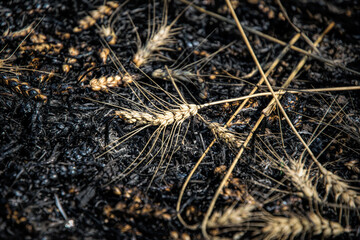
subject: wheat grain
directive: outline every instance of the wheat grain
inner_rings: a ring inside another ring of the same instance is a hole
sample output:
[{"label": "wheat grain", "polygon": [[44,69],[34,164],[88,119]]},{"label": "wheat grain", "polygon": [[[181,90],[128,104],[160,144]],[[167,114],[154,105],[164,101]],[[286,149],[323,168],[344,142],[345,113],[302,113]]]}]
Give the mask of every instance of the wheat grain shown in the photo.
[{"label": "wheat grain", "polygon": [[358,167],[359,165],[359,161],[357,160],[351,160],[353,161],[346,162],[344,165],[350,170],[358,174],[360,174],[360,168]]}]

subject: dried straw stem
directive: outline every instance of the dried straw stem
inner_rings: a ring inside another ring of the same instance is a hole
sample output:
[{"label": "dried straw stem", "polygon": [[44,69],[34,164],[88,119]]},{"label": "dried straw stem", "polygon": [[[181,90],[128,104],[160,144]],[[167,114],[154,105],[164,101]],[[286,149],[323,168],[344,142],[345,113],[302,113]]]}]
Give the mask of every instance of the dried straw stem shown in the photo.
[{"label": "dried straw stem", "polygon": [[[211,147],[215,144],[216,140],[216,138],[214,138],[214,139],[209,145],[206,149],[193,168],[189,174],[186,180],[183,185],[180,193],[179,196],[176,209],[178,213],[177,216],[181,223],[186,227],[190,229],[196,229],[198,226],[198,224],[192,225],[187,224],[181,216],[180,213],[180,208],[183,196],[186,188],[191,178],[202,161],[210,150]],[[273,71],[280,61],[285,55],[292,45],[299,39],[300,35],[301,34],[296,34],[290,41],[289,43],[281,52],[273,62],[269,68],[266,73],[266,76],[271,75],[269,74]],[[223,127],[226,127],[231,124],[231,123],[235,117],[247,103],[249,99],[244,99],[244,100],[238,108],[227,122],[225,126]],[[253,95],[258,89],[261,84],[262,84],[264,80],[262,77],[249,95]]]},{"label": "dried straw stem", "polygon": [[[251,45],[249,42],[240,22],[239,21],[233,8],[230,1],[226,0],[228,6],[239,30],[242,37],[245,42],[252,57],[260,73],[272,95],[278,107],[296,136],[301,142],[304,146],[314,161],[318,161],[306,143],[299,134],[289,118],[286,113],[280,102],[277,94],[275,93],[256,56],[252,49]],[[206,229],[208,220],[214,207],[219,195],[233,170],[235,167],[246,147],[253,135],[255,129],[257,129],[265,114],[265,110],[253,128],[248,137],[240,149],[234,160],[229,168],[227,173],[220,184],[212,200],[201,225],[203,235],[207,238],[209,238]],[[284,87],[287,87],[295,76],[295,72],[300,70],[305,63],[307,59],[306,55],[300,62],[295,70],[291,74],[286,82]],[[318,39],[315,43],[317,44],[321,41],[324,36],[334,25],[332,22],[325,31]],[[270,112],[273,108],[270,103],[268,109]]]}]

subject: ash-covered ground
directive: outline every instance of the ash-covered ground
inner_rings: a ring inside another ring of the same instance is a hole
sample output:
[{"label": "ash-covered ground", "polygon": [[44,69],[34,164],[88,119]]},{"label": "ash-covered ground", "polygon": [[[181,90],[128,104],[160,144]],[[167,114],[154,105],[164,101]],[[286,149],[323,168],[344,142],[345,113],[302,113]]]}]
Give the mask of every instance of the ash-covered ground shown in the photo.
[{"label": "ash-covered ground", "polygon": [[[1,63],[0,70],[0,239],[204,239],[201,229],[189,230],[177,218],[176,206],[181,189],[195,164],[215,137],[199,116],[190,117],[180,125],[160,129],[156,126],[149,126],[121,144],[120,138],[142,127],[131,123],[116,115],[116,111],[127,109],[149,112],[163,111],[178,107],[184,97],[187,104],[201,104],[244,96],[250,93],[261,77],[235,25],[204,13],[179,1],[171,1],[166,4],[162,1],[119,1],[112,5],[101,1],[9,1],[0,2]],[[255,203],[257,210],[276,216],[289,217],[295,215],[305,217],[314,212],[331,221],[339,223],[345,230],[338,239],[359,239],[359,202],[353,207],[343,204],[331,191],[328,196],[321,171],[306,153],[302,155],[304,148],[276,108],[258,127],[218,199],[213,212],[220,214],[234,204]],[[359,194],[360,140],[359,92],[346,90],[337,92],[309,93],[286,93],[281,101],[295,127],[324,167],[344,179]],[[318,55],[350,69],[360,72],[360,5],[358,1],[303,1],[282,1],[290,19],[312,42],[334,21],[335,25],[318,46]],[[201,222],[218,187],[239,149],[218,139],[192,177],[181,203],[181,215],[189,225]],[[286,43],[297,33],[286,19],[276,1],[249,1],[231,1],[241,22],[245,26],[269,35]],[[292,89],[305,89],[359,86],[359,75],[343,68],[329,65],[318,59],[309,58],[288,87]],[[316,204],[300,195],[282,168],[289,158],[300,160],[302,156],[321,202]],[[178,17],[172,28],[176,29],[172,41],[149,62],[137,68],[133,63],[134,55],[163,24],[169,24]],[[233,120],[230,128],[243,142],[272,98],[268,96],[251,99]],[[214,216],[206,231],[212,236],[248,239],[261,236],[264,219],[253,219],[254,227],[239,224],[238,229],[221,226],[221,221]],[[280,54],[284,46],[247,31],[248,37],[263,68]],[[269,80],[275,90],[283,84],[304,55],[290,49],[270,75]],[[224,125],[240,105],[240,100],[199,109],[198,113],[207,121]],[[172,82],[153,78],[153,72],[166,66],[172,69],[185,69],[195,74],[190,82],[176,81],[181,97]],[[225,1],[194,1],[199,7],[233,20]],[[102,91],[91,85],[91,80],[119,76],[123,80],[114,87],[107,87],[105,83],[98,83]],[[309,51],[309,44],[301,38],[293,45]],[[327,235],[318,233],[313,228],[303,236],[320,238]],[[123,83],[127,73],[135,79],[136,83]],[[257,92],[268,92],[265,84]],[[114,34],[106,35],[106,29],[112,29]]]}]

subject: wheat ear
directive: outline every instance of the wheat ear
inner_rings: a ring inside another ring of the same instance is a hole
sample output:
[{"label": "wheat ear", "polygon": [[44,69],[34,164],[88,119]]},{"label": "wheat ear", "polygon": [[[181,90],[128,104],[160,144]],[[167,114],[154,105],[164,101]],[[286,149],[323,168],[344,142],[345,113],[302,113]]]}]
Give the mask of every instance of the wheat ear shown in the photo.
[{"label": "wheat ear", "polygon": [[90,86],[93,91],[99,91],[108,92],[110,88],[115,88],[121,86],[127,86],[127,85],[132,83],[136,77],[129,75],[131,74],[126,73],[126,74],[122,76],[118,75],[105,77],[105,76],[98,78],[91,79],[89,84]]},{"label": "wheat ear", "polygon": [[208,127],[211,131],[216,137],[230,146],[230,147],[235,148],[240,148],[244,142],[244,141],[237,136],[237,135],[226,128],[220,125],[219,123],[212,122],[207,124]]},{"label": "wheat ear", "polygon": [[189,6],[184,9],[168,26],[167,23],[167,15],[166,17],[167,10],[167,6],[166,1],[164,7],[165,9],[163,18],[162,23],[157,31],[153,34],[151,36],[145,44],[145,45],[141,46],[141,42],[138,36],[138,49],[133,58],[133,61],[137,67],[143,66],[145,64],[153,60],[155,56],[161,57],[161,55],[154,55],[154,52],[162,50],[169,50],[168,45],[169,45],[175,42],[174,36],[179,32],[179,28],[172,28],[177,21],[181,16],[188,8]]},{"label": "wheat ear", "polygon": [[359,193],[351,189],[351,185],[350,187],[342,178],[335,174],[323,168],[320,168],[323,175],[324,181],[324,183],[326,187],[326,192],[325,199],[326,199],[331,190],[332,190],[335,195],[335,201],[339,201],[346,204],[352,208],[355,208],[360,206],[360,197]]},{"label": "wheat ear", "polygon": [[334,237],[346,232],[346,231],[339,223],[328,220],[319,215],[314,213],[310,213],[307,217],[293,215],[288,218],[287,217],[265,216],[263,218],[265,221],[266,226],[263,227],[257,234],[261,235],[261,238],[266,240],[279,239],[292,239],[300,235],[304,236],[306,234],[321,235],[325,238]]},{"label": "wheat ear", "polygon": [[78,21],[79,26],[75,27],[73,30],[73,32],[77,33],[87,29],[94,25],[98,19],[102,18],[107,15],[110,15],[118,6],[119,8],[119,3],[118,3],[114,1],[109,1],[104,5],[100,5],[102,6],[97,7],[97,9],[90,11],[90,16],[86,16],[86,17]]},{"label": "wheat ear", "polygon": [[317,202],[321,202],[321,199],[320,199],[317,191],[315,186],[312,184],[312,180],[310,177],[310,169],[308,169],[304,168],[304,163],[302,162],[297,162],[293,160],[290,161],[290,166],[286,165],[284,167],[284,172],[291,181],[294,186],[299,190],[301,191],[300,196],[303,196],[316,201]]},{"label": "wheat ear", "polygon": [[218,228],[231,227],[238,226],[252,217],[253,215],[252,211],[256,208],[256,205],[248,203],[235,208],[234,204],[223,211],[218,211],[213,214],[209,220],[208,227],[211,228]]},{"label": "wheat ear", "polygon": [[181,104],[178,109],[172,109],[164,111],[160,113],[155,113],[149,114],[151,113],[142,112],[131,110],[119,110],[114,113],[121,118],[126,122],[132,124],[141,125],[145,125],[160,126],[165,127],[173,124],[174,123],[181,123],[190,117],[196,115],[199,109],[199,106],[194,104]]},{"label": "wheat ear", "polygon": [[309,199],[313,200],[317,202],[321,202],[321,200],[316,189],[316,186],[313,185],[313,178],[315,177],[310,177],[310,169],[305,168],[305,162],[301,160],[303,159],[295,160],[285,152],[284,153],[288,161],[287,165],[273,148],[271,144],[267,143],[267,144],[262,140],[261,140],[265,145],[268,150],[272,153],[271,155],[267,153],[260,146],[256,146],[262,154],[274,164],[275,168],[283,172],[286,176],[286,177],[299,192],[296,194],[301,197],[305,197]]}]

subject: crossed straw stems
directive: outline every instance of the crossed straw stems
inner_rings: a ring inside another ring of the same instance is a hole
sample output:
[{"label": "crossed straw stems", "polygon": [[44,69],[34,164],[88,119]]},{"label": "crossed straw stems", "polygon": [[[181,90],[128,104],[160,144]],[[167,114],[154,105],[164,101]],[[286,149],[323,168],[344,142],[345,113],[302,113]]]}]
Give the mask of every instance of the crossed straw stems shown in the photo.
[{"label": "crossed straw stems", "polygon": [[[228,6],[235,21],[235,22],[216,14],[211,13],[199,7],[194,6],[197,10],[201,11],[237,26],[262,77],[258,83],[254,88],[249,95],[251,95],[255,93],[263,82],[265,82],[273,97],[272,101],[268,105],[263,111],[262,114],[250,132],[247,138],[237,154],[218,188],[209,206],[201,225],[202,232],[206,238],[210,238],[206,230],[210,216],[214,208],[216,202],[222,190],[252,137],[264,118],[267,116],[278,106],[292,130],[303,145],[321,172],[324,176],[327,185],[326,194],[327,195],[332,187],[337,199],[339,196],[339,192],[336,193],[336,189],[340,191],[340,195],[344,190],[349,191],[350,187],[341,178],[325,169],[315,156],[309,147],[296,130],[281,104],[279,101],[280,95],[284,90],[275,93],[267,78],[272,71],[277,65],[281,59],[287,52],[291,48],[306,55],[301,60],[281,88],[286,89],[310,56],[316,59],[326,62],[327,64],[341,68],[359,75],[359,73],[343,66],[334,64],[332,60],[326,60],[311,53],[311,50],[306,52],[293,46],[295,42],[299,39],[302,33],[298,32],[290,41],[289,44],[284,43],[277,40],[275,41],[282,45],[286,45],[278,57],[275,59],[265,74],[262,69],[242,27],[229,0],[225,0]],[[210,149],[216,141],[216,137],[210,144],[193,168],[183,185],[179,197],[176,209],[178,213],[179,220],[187,227],[191,229],[195,229],[199,227],[199,224],[191,225],[187,224],[181,216],[180,213],[181,202],[183,197],[184,192],[192,176]],[[332,22],[312,45],[313,49],[321,42],[323,38],[334,26],[334,22]],[[245,99],[226,124],[225,127],[229,126],[235,117],[249,100]],[[360,205],[360,199],[357,194],[353,194],[350,202],[353,206]],[[349,203],[349,198],[342,198],[341,201]],[[183,2],[189,4],[186,0],[180,0]],[[251,33],[253,29],[247,28]],[[268,39],[272,37],[267,36]],[[336,183],[332,185],[331,183]]]}]

